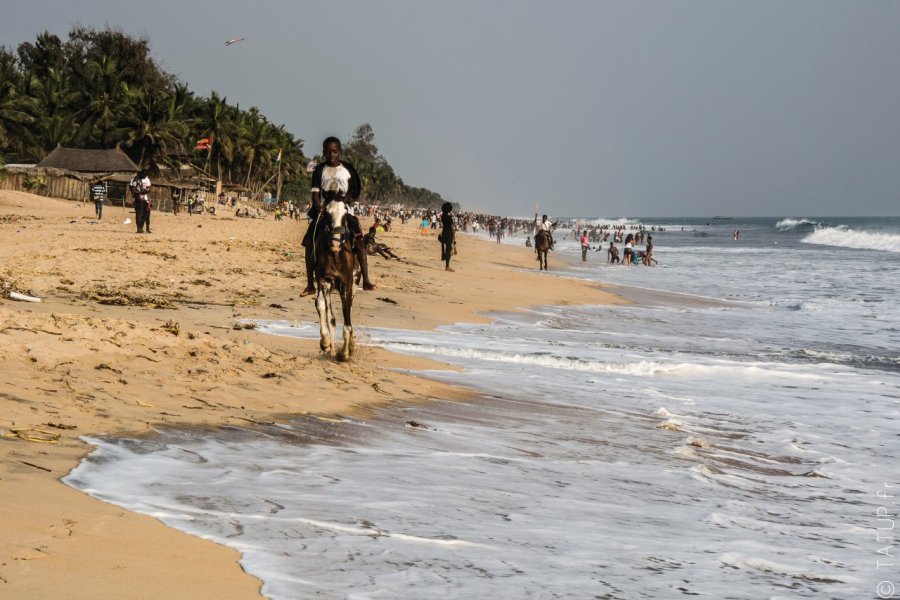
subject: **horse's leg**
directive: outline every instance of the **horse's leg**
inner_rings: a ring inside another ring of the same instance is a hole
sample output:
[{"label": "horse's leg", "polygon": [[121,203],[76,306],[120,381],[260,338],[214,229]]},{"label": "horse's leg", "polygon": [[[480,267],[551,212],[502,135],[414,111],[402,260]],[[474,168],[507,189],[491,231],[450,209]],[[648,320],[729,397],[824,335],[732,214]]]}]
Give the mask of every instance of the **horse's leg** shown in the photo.
[{"label": "horse's leg", "polygon": [[338,283],[334,281],[331,285],[327,298],[327,307],[329,328],[330,340],[332,345],[332,349],[334,349],[335,338],[337,329],[334,311],[335,297],[335,291],[339,292]]},{"label": "horse's leg", "polygon": [[316,306],[320,322],[320,347],[323,352],[330,353],[332,345],[333,333],[328,317],[329,313],[328,301],[330,290],[330,285],[326,282],[317,282]]},{"label": "horse's leg", "polygon": [[351,317],[353,297],[354,293],[354,286],[351,282],[343,286],[341,293],[343,324],[343,348],[338,352],[337,356],[338,360],[343,361],[350,360],[355,346],[354,335]]},{"label": "horse's leg", "polygon": [[331,288],[328,295],[327,307],[328,311],[328,319],[330,326],[332,342],[334,340],[334,336],[336,331],[336,321],[333,308],[334,306],[334,295],[335,287],[339,284],[332,284]]},{"label": "horse's leg", "polygon": [[[345,336],[349,339],[348,352],[349,352],[348,356],[353,354],[355,350],[355,332],[352,323],[352,307],[355,294],[355,287],[350,285],[347,294],[347,298],[344,305]],[[349,334],[346,332],[349,326]]]}]

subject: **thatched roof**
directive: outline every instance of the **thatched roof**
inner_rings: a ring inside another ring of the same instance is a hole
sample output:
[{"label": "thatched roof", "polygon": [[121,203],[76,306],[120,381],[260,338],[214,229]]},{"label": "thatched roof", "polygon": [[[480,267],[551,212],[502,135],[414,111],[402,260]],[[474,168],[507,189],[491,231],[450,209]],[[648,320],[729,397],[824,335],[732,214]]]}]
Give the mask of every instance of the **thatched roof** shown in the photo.
[{"label": "thatched roof", "polygon": [[136,172],[138,168],[125,153],[118,149],[102,150],[75,149],[58,146],[38,164],[38,168],[53,168],[84,173]]}]

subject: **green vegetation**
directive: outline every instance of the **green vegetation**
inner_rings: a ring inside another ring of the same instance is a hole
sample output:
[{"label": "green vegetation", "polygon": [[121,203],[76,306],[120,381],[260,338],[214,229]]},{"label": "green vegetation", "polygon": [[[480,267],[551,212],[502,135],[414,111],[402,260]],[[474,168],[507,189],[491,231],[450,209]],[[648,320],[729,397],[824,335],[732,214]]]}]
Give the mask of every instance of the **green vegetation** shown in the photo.
[{"label": "green vegetation", "polygon": [[42,190],[47,187],[47,182],[45,177],[40,175],[28,175],[25,179],[23,184],[26,190],[33,192],[38,192]]},{"label": "green vegetation", "polygon": [[[38,162],[58,145],[75,148],[121,148],[140,166],[155,174],[161,167],[192,163],[226,183],[256,190],[269,183],[276,173],[276,156],[282,151],[283,197],[290,200],[307,201],[309,185],[302,140],[281,126],[270,122],[255,106],[245,111],[214,91],[202,98],[154,63],[147,38],[135,39],[119,31],[75,27],[65,41],[46,32],[12,50],[0,47],[0,154],[16,162]],[[361,125],[345,147],[345,155],[356,164],[364,181],[365,202],[404,204],[410,206],[440,206],[440,195],[425,189],[407,187],[377,150],[371,125]],[[195,150],[198,140],[208,138],[210,148]]]}]

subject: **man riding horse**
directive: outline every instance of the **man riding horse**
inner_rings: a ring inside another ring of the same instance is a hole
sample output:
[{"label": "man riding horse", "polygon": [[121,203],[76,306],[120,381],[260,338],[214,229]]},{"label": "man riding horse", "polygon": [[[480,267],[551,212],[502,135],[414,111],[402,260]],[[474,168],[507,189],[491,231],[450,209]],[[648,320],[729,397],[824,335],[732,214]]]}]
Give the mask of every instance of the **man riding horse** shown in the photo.
[{"label": "man riding horse", "polygon": [[346,209],[345,223],[330,223],[330,206],[334,201],[347,205],[358,198],[361,192],[360,178],[351,163],[341,160],[342,150],[340,139],[328,136],[323,143],[323,153],[325,161],[318,164],[312,174],[311,187],[312,205],[308,213],[310,224],[302,243],[305,249],[305,262],[307,274],[307,286],[300,295],[305,296],[316,293],[313,274],[315,262],[316,246],[329,228],[346,226],[351,238],[350,242],[362,273],[364,290],[375,290],[374,286],[369,279],[367,263],[367,256],[359,220]]},{"label": "man riding horse", "polygon": [[536,212],[534,221],[536,228],[536,232],[535,237],[537,242],[537,237],[541,235],[546,235],[549,240],[549,249],[553,251],[555,242],[552,235],[552,229],[555,228],[558,222],[550,222],[546,213],[539,222],[537,214]]}]

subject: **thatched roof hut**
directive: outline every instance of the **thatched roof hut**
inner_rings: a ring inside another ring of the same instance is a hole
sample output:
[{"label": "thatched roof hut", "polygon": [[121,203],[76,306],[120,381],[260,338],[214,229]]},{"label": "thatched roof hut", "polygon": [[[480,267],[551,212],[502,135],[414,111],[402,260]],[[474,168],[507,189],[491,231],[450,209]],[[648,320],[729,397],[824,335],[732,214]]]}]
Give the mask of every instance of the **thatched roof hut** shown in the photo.
[{"label": "thatched roof hut", "polygon": [[78,173],[134,173],[139,169],[125,153],[118,149],[100,150],[66,148],[58,146],[36,166],[40,168],[53,168]]}]

